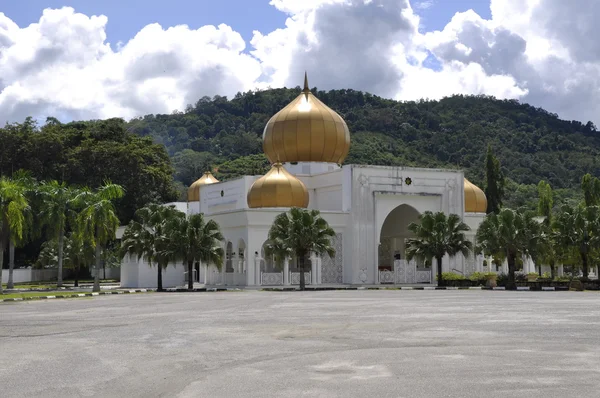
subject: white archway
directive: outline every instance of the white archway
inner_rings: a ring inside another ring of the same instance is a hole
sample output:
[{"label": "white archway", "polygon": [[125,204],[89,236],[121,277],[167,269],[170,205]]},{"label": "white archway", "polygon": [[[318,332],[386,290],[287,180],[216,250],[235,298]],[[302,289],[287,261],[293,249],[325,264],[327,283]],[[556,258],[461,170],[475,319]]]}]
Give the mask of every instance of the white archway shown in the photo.
[{"label": "white archway", "polygon": [[408,230],[408,226],[412,223],[418,221],[420,214],[414,207],[406,204],[401,204],[392,210],[387,216],[384,221],[379,235],[380,237],[378,244],[378,269],[381,271],[386,270],[391,271],[393,268],[394,260],[405,259],[405,240],[414,235]]}]

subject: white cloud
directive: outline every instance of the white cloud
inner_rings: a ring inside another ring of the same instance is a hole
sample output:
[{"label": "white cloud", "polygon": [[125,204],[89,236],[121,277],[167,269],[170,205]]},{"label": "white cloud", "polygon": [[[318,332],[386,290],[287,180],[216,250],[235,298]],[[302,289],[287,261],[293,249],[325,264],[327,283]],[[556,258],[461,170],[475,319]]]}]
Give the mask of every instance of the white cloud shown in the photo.
[{"label": "white cloud", "polygon": [[[491,0],[492,20],[485,20],[472,11],[457,13],[442,31],[419,34],[419,18],[407,0],[272,0],[271,5],[289,15],[284,28],[269,32],[256,32],[247,46],[239,33],[227,25],[207,26],[194,30],[184,25],[169,27],[152,24],[146,26],[127,42],[119,43],[115,52],[106,41],[106,16],[86,16],[68,8],[44,11],[38,23],[21,28],[0,12],[0,121],[20,121],[29,115],[43,118],[47,115],[69,118],[131,117],[148,113],[167,113],[195,102],[204,95],[231,95],[247,89],[301,85],[304,70],[308,70],[310,84],[321,89],[351,88],[399,99],[439,98],[456,93],[493,95],[502,98],[517,98],[558,113],[563,117],[600,122],[600,41],[594,40],[594,24],[600,15],[600,4],[595,0],[579,0],[576,8],[561,0]],[[432,53],[439,65],[435,71],[426,67]],[[433,1],[413,1],[414,9],[423,9]]]},{"label": "white cloud", "polygon": [[414,6],[414,8],[420,10],[424,10],[429,9],[434,6],[435,2],[434,0],[424,0],[420,1],[417,1]]}]

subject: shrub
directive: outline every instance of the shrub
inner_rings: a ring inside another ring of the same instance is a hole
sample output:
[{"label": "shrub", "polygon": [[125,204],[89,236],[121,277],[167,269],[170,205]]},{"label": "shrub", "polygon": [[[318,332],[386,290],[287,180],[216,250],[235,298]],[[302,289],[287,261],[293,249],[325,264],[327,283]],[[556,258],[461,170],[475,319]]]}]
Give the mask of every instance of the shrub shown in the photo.
[{"label": "shrub", "polygon": [[527,274],[526,274],[522,271],[517,271],[519,272],[515,272],[515,281],[527,281]]},{"label": "shrub", "polygon": [[571,290],[582,291],[584,290],[583,284],[580,280],[574,279],[576,280],[572,280],[569,286],[570,291]]},{"label": "shrub", "polygon": [[478,282],[482,282],[486,281],[486,273],[480,272],[473,272],[469,277],[470,280],[473,281]]},{"label": "shrub", "polygon": [[547,272],[545,272],[543,273],[541,278],[546,279],[551,279],[551,274]]},{"label": "shrub", "polygon": [[442,274],[442,279],[447,281],[456,280],[464,280],[467,279],[463,276],[459,274],[457,274],[453,272],[445,272],[443,273]]},{"label": "shrub", "polygon": [[502,273],[497,275],[497,286],[506,286],[508,281],[508,275],[504,273]]}]

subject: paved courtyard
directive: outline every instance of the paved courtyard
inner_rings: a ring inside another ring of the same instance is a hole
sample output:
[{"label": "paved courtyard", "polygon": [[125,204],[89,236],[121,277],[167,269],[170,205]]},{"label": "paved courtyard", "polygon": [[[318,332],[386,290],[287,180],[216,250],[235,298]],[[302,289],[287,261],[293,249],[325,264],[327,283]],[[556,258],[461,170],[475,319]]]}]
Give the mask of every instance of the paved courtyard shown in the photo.
[{"label": "paved courtyard", "polygon": [[140,294],[0,304],[0,395],[8,397],[401,397],[600,397],[600,294],[589,292],[394,291],[250,292]]}]

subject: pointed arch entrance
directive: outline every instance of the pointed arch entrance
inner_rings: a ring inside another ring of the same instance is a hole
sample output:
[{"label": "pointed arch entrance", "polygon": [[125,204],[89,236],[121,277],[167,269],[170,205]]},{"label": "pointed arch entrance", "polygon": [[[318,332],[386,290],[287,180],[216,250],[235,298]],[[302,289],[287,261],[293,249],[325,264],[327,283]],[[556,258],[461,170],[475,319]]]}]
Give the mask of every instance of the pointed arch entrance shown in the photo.
[{"label": "pointed arch entrance", "polygon": [[412,260],[410,262],[406,260],[406,240],[415,236],[408,228],[411,223],[418,222],[420,214],[418,210],[411,206],[406,204],[401,204],[393,209],[387,216],[384,221],[379,235],[378,256],[378,272],[380,283],[430,283],[431,273],[429,265]]}]

